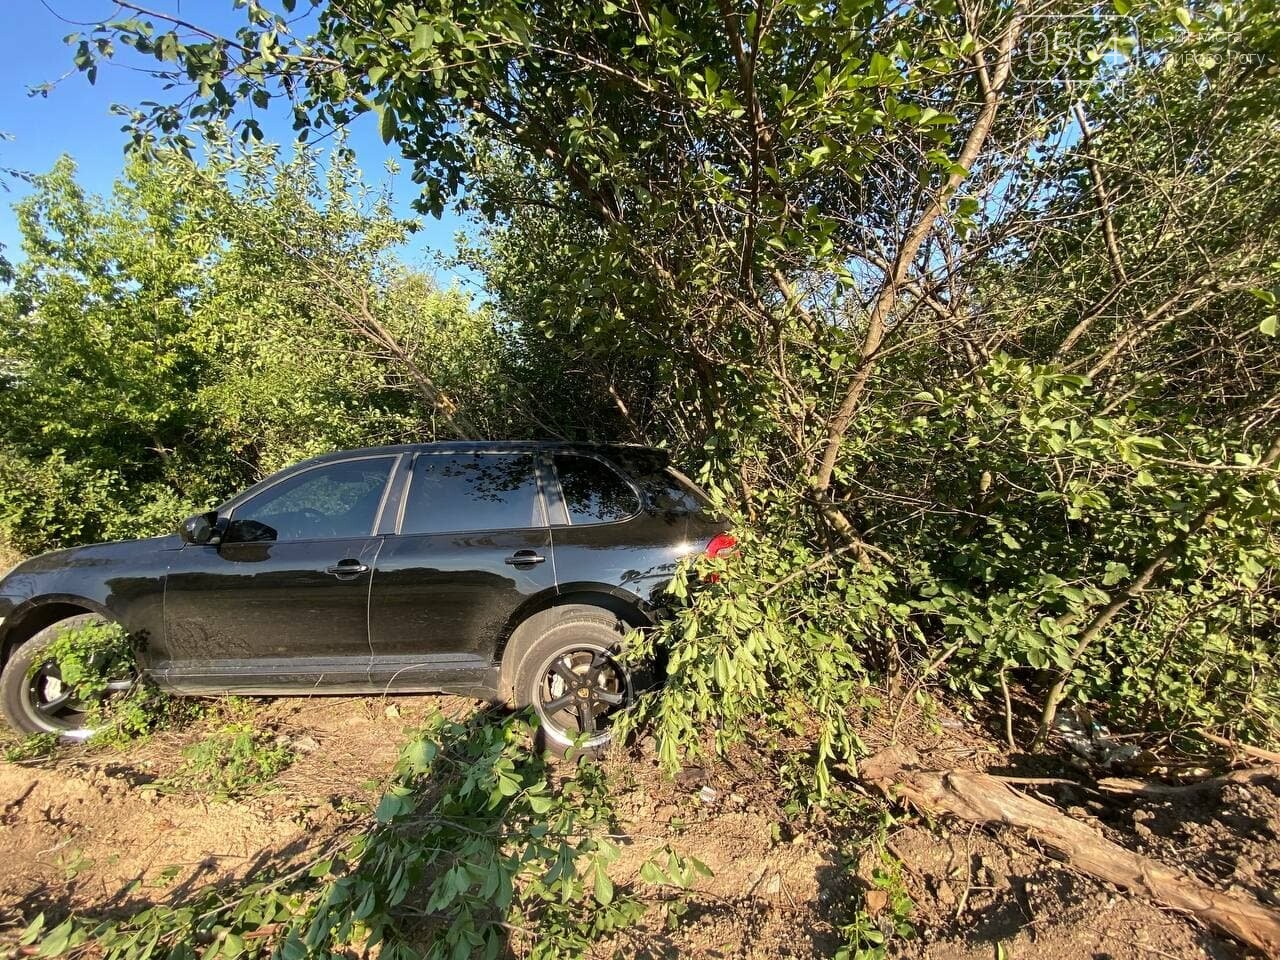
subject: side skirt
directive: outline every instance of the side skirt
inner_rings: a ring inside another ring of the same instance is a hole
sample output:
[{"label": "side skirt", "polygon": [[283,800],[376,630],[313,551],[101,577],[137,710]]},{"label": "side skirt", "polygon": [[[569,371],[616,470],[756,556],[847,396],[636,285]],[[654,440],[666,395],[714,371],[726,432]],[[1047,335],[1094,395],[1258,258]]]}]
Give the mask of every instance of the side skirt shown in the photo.
[{"label": "side skirt", "polygon": [[478,657],[449,655],[441,656],[378,659],[371,663],[369,657],[331,658],[270,658],[202,661],[177,664],[162,662],[146,672],[161,689],[174,694],[204,696],[231,695],[283,696],[288,695],[419,693],[446,693],[483,699],[492,698],[497,692],[498,672],[497,666]]}]

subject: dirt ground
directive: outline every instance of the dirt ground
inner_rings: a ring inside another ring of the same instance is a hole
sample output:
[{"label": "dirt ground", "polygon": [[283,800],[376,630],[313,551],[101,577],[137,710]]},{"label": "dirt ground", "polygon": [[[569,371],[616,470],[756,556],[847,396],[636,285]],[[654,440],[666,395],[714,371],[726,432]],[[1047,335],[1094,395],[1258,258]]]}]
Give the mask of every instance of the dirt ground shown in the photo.
[{"label": "dirt ground", "polygon": [[[129,911],[157,901],[176,901],[201,885],[309,859],[351,818],[365,816],[395,758],[405,730],[435,708],[459,714],[475,707],[470,701],[435,697],[289,698],[261,703],[254,721],[290,740],[299,757],[263,794],[241,800],[203,802],[157,790],[155,783],[177,767],[182,746],[200,735],[200,727],[157,737],[128,751],[75,749],[52,761],[0,765],[0,940],[38,913]],[[655,914],[646,927],[600,949],[600,956],[742,958],[831,956],[841,943],[837,927],[849,921],[860,878],[871,876],[871,856],[847,866],[840,855],[857,847],[809,818],[800,826],[750,752],[666,780],[642,751],[610,762],[623,828],[623,857],[614,865],[615,883],[628,884],[651,853],[665,844],[705,862],[715,873],[699,885],[688,913],[673,931]],[[906,865],[902,880],[913,902],[916,938],[891,950],[893,955],[915,958],[1055,957],[1065,960],[1240,957],[1240,948],[1187,920],[1065,869],[1015,832],[903,819],[889,830],[890,848]],[[1077,817],[1093,818],[1114,839],[1194,873],[1223,889],[1239,888],[1267,903],[1280,904],[1280,795],[1265,786],[1231,786],[1222,792],[1169,800],[1127,799],[1097,803],[1066,795],[1042,794]],[[996,765],[999,751],[963,725],[953,721],[909,731],[919,750],[937,765]]]}]

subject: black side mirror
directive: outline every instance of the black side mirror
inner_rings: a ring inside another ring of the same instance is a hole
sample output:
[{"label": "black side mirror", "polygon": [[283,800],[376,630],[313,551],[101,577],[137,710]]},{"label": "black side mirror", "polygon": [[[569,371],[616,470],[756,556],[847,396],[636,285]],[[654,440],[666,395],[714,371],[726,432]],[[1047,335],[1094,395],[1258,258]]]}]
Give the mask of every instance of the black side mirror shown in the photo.
[{"label": "black side mirror", "polygon": [[186,543],[196,545],[208,544],[214,541],[216,531],[217,516],[215,511],[188,517],[180,526],[179,533],[182,540]]}]

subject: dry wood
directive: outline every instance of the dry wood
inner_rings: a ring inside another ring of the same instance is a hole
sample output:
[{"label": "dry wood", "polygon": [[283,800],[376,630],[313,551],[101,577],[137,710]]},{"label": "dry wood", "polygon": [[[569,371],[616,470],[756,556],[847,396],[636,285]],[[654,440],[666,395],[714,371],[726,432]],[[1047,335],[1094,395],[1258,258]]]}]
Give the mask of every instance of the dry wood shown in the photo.
[{"label": "dry wood", "polygon": [[1054,806],[1026,796],[996,777],[974,770],[914,770],[920,759],[910,748],[890,747],[861,764],[862,777],[888,795],[904,800],[931,814],[947,814],[975,823],[1005,824],[1028,832],[1038,844],[1079,871],[1129,890],[1162,906],[1189,913],[1202,922],[1270,956],[1280,956],[1280,913],[1251,899],[1217,892],[1187,872],[1163,865],[1108,840],[1097,829],[1069,817]]},{"label": "dry wood", "polygon": [[1108,793],[1158,797],[1165,797],[1217,790],[1231,784],[1249,785],[1271,781],[1280,783],[1280,766],[1271,765],[1234,771],[1224,775],[1183,784],[1168,784],[1157,781],[1149,781],[1127,778],[1105,778],[1097,781],[1097,788]]}]

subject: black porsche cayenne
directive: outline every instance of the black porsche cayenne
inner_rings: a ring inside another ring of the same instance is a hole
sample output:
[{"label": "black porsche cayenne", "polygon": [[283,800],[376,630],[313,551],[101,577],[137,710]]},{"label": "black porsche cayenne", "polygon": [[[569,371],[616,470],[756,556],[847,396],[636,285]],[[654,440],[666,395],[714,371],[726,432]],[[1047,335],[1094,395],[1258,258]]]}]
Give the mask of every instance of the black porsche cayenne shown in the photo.
[{"label": "black porsche cayenne", "polygon": [[119,622],[136,642],[138,672],[172,693],[197,695],[422,692],[445,692],[534,706],[550,747],[599,747],[608,740],[610,717],[634,695],[633,679],[616,655],[624,632],[659,617],[663,591],[681,557],[733,545],[697,488],[669,465],[662,451],[625,445],[502,442],[402,445],[332,453],[293,466],[253,486],[214,510],[188,519],[176,535],[79,547],[48,553],[23,562],[0,581],[0,690],[4,715],[17,730],[85,737],[87,704],[75,700],[46,651],[60,631],[91,622]]}]

